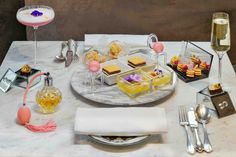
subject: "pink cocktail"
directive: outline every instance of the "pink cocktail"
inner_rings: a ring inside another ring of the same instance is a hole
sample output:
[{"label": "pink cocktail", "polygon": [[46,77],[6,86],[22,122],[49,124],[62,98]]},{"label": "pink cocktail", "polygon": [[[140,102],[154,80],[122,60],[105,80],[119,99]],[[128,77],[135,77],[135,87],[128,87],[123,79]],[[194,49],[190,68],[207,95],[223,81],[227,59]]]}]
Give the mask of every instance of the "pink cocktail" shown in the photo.
[{"label": "pink cocktail", "polygon": [[20,8],[17,12],[17,13],[16,17],[19,22],[24,25],[29,26],[34,28],[34,33],[35,47],[35,51],[34,64],[36,65],[37,44],[37,40],[36,31],[37,30],[39,26],[41,26],[45,25],[49,23],[54,19],[55,15],[54,11],[51,7],[40,5],[33,5],[31,6],[26,6],[22,8]]}]

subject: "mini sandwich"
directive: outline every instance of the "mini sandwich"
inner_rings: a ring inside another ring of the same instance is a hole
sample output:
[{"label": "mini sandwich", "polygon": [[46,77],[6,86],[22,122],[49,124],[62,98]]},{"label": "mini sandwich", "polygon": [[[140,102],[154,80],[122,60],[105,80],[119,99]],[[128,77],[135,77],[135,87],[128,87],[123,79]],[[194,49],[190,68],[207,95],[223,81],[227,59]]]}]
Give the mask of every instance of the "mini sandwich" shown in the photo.
[{"label": "mini sandwich", "polygon": [[201,60],[195,56],[192,56],[191,58],[192,62],[196,64],[200,64],[201,62]]},{"label": "mini sandwich", "polygon": [[108,65],[103,67],[102,70],[105,74],[110,75],[118,73],[122,72],[121,71],[121,70],[119,66],[112,64],[114,65]]},{"label": "mini sandwich", "polygon": [[188,66],[185,64],[179,63],[177,66],[177,70],[181,72],[186,72],[188,70]]},{"label": "mini sandwich", "polygon": [[189,77],[193,78],[195,73],[194,70],[187,70],[186,72],[186,76]]},{"label": "mini sandwich", "polygon": [[128,65],[134,68],[141,66],[146,65],[146,61],[142,58],[138,56],[134,56],[136,57],[129,58],[128,61]]},{"label": "mini sandwich", "polygon": [[196,73],[193,73],[197,76],[201,76],[202,74],[202,70],[199,68],[194,68],[194,72]]}]

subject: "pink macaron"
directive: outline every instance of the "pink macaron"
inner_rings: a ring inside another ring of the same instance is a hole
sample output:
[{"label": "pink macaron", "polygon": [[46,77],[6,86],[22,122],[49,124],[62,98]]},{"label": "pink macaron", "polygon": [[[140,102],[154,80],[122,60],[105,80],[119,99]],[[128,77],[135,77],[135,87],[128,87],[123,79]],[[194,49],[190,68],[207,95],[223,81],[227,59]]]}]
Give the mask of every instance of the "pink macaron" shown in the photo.
[{"label": "pink macaron", "polygon": [[152,47],[155,52],[158,53],[162,53],[164,49],[164,46],[162,42],[156,42],[154,43],[153,43]]},{"label": "pink macaron", "polygon": [[89,61],[88,67],[89,71],[94,72],[98,72],[100,68],[100,63],[98,61],[94,61],[94,60],[90,62]]}]

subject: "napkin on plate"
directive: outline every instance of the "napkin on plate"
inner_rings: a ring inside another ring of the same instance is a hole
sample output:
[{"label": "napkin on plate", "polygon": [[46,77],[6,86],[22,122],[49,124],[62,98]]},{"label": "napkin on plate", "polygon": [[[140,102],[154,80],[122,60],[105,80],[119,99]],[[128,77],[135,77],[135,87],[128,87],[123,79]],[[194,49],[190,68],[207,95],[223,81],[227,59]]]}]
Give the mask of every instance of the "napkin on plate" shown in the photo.
[{"label": "napkin on plate", "polygon": [[108,44],[112,41],[117,40],[128,44],[132,47],[133,46],[147,46],[147,43],[148,35],[137,35],[119,34],[85,34],[85,39],[84,37],[85,45],[86,46],[92,46],[100,44]]},{"label": "napkin on plate", "polygon": [[136,136],[145,135],[158,134],[162,133],[167,132],[167,122],[166,118],[165,109],[161,108],[147,108],[133,107],[131,108],[78,108],[77,110],[74,129],[77,134],[91,135],[108,136]]}]

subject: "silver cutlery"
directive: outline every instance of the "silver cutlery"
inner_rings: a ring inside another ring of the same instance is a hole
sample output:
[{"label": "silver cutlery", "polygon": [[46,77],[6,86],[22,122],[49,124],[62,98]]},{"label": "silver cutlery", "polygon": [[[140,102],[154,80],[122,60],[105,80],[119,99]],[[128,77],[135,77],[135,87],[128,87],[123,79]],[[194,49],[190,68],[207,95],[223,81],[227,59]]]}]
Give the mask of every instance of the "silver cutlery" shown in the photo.
[{"label": "silver cutlery", "polygon": [[78,45],[79,47],[78,42],[79,41],[75,41],[75,49],[74,53],[73,60],[79,60],[79,56],[77,55]]},{"label": "silver cutlery", "polygon": [[68,50],[66,54],[65,68],[66,67],[70,66],[71,62],[72,64],[73,56],[73,49],[72,51],[74,44],[74,42],[71,38],[68,42]]},{"label": "silver cutlery", "polygon": [[184,126],[186,133],[187,137],[186,135],[187,139],[187,151],[189,154],[193,154],[195,153],[195,149],[193,144],[192,143],[190,136],[190,133],[188,127],[189,123],[186,109],[186,106],[179,106],[179,121],[180,125]]},{"label": "silver cutlery", "polygon": [[198,122],[196,120],[195,111],[194,113],[194,109],[192,106],[188,112],[188,118],[190,127],[193,129],[195,138],[196,140],[196,146],[195,148],[197,152],[202,152],[203,150],[203,146],[201,140],[199,136],[198,127]]},{"label": "silver cutlery", "polygon": [[55,56],[55,61],[58,62],[64,62],[66,59],[63,54],[63,51],[67,45],[67,43],[66,42],[62,42],[61,45],[61,50],[59,55]]},{"label": "silver cutlery", "polygon": [[209,107],[208,109],[205,105],[201,104],[199,104],[196,109],[196,114],[198,122],[202,123],[204,135],[204,145],[203,143],[204,149],[207,153],[208,151],[208,153],[213,151],[210,141],[208,137],[208,135],[206,127],[206,123],[208,123],[210,119],[211,115],[209,111]]}]

